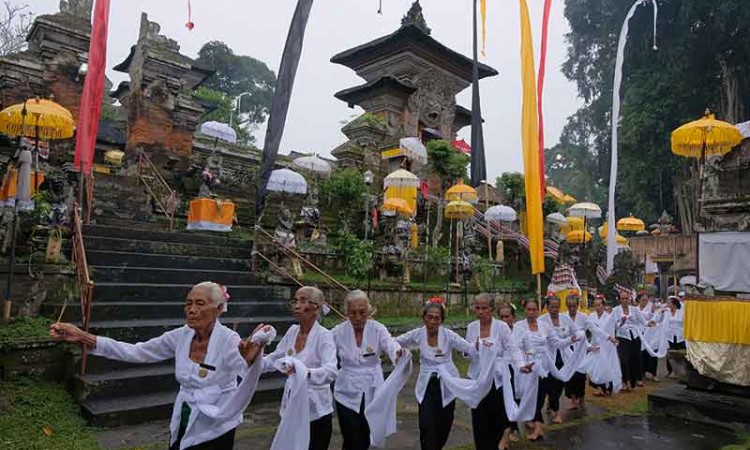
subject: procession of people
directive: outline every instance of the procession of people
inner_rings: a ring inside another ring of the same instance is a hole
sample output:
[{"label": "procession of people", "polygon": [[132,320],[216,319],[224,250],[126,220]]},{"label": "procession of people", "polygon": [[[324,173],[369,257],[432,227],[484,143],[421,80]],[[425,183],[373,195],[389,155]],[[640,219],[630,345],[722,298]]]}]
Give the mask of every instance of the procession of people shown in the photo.
[{"label": "procession of people", "polygon": [[[447,309],[443,299],[431,298],[421,309],[422,326],[394,338],[386,327],[372,318],[374,310],[365,291],[351,290],[344,299],[345,321],[329,331],[317,321],[327,300],[319,288],[306,285],[294,294],[292,312],[296,321],[269,354],[265,350],[277,336],[274,328],[260,323],[246,340],[219,323],[229,297],[226,288],[210,281],[194,285],[184,304],[186,325],[145,342],[131,344],[93,335],[65,322],[52,325],[49,333],[55,339],[87,346],[93,355],[133,363],[151,363],[175,358],[175,375],[180,385],[170,424],[170,450],[201,449],[233,449],[236,430],[253,398],[261,373],[277,371],[287,376],[280,412],[280,422],[270,448],[277,450],[296,449],[324,450],[330,447],[335,411],[343,440],[343,449],[358,450],[384,446],[387,438],[397,431],[396,410],[397,398],[412,374],[412,351],[420,352],[415,388],[421,449],[437,450],[445,447],[453,424],[457,399],[470,407],[475,447],[479,450],[509,449],[519,438],[520,429],[531,442],[545,438],[544,423],[563,423],[560,400],[563,394],[570,399],[570,409],[584,409],[587,380],[600,397],[641,387],[646,374],[656,378],[656,365],[669,349],[684,347],[682,301],[677,295],[662,302],[643,293],[619,289],[619,305],[611,309],[602,295],[595,297],[590,315],[580,311],[581,299],[575,292],[564,299],[568,312],[561,312],[561,299],[551,294],[541,302],[533,298],[522,302],[523,316],[518,317],[514,303],[497,303],[493,295],[484,293],[475,296],[472,306],[476,319],[468,325],[464,338],[444,325]],[[466,358],[469,365],[466,377],[461,376],[453,357]],[[381,363],[384,356],[394,367],[385,379]],[[545,406],[551,417],[545,421]]]}]

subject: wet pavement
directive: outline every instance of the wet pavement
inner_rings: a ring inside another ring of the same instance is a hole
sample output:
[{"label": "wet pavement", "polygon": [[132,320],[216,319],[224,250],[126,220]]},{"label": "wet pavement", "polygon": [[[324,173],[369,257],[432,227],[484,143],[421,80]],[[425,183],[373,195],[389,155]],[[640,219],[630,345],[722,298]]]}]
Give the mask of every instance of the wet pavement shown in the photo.
[{"label": "wet pavement", "polygon": [[[736,434],[713,427],[645,414],[646,394],[657,385],[649,382],[646,387],[633,394],[619,394],[607,399],[594,398],[590,395],[585,411],[567,411],[567,400],[563,399],[562,406],[565,423],[548,427],[543,441],[534,443],[524,441],[513,444],[512,448],[518,449],[595,450],[619,449],[660,450],[715,450],[737,441]],[[164,421],[142,425],[103,430],[97,433],[98,442],[106,449],[162,450],[167,448],[168,423]],[[251,407],[237,433],[235,450],[265,450],[269,448],[278,422],[278,404],[264,404]],[[398,408],[398,433],[388,440],[386,449],[419,449],[418,416],[412,381],[401,393]],[[473,450],[470,410],[458,401],[456,409],[456,416],[446,450]],[[334,422],[334,431],[330,449],[340,449],[342,444],[338,424]]]}]

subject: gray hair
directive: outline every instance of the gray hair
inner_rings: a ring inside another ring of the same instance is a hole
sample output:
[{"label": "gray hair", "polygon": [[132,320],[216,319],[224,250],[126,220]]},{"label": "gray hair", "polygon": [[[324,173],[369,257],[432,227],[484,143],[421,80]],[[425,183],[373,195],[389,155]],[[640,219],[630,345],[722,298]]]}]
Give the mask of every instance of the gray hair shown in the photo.
[{"label": "gray hair", "polygon": [[309,302],[322,306],[325,302],[325,296],[322,291],[318,288],[313,286],[303,286],[297,290],[297,293],[301,293],[305,294]]},{"label": "gray hair", "polygon": [[364,291],[357,289],[351,291],[347,293],[344,299],[344,314],[348,314],[349,307],[351,303],[355,301],[362,300],[366,301],[369,316],[374,312],[374,310],[368,297]]},{"label": "gray hair", "polygon": [[223,306],[222,310],[226,310],[226,303],[225,290],[222,286],[217,283],[209,281],[205,281],[194,285],[191,291],[198,289],[203,289],[207,291],[209,299],[213,304]]},{"label": "gray hair", "polygon": [[476,303],[480,301],[487,301],[490,308],[494,310],[495,304],[495,299],[493,295],[488,293],[481,293],[476,296],[475,297],[473,303]]}]

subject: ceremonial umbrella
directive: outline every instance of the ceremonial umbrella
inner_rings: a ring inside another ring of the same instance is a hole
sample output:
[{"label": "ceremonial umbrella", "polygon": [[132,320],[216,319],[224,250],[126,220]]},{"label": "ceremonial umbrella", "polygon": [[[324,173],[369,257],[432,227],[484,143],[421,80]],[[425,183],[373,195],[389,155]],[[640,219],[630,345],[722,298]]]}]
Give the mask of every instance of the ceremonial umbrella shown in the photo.
[{"label": "ceremonial umbrella", "polygon": [[236,131],[227,124],[215,121],[211,121],[205,122],[200,126],[200,133],[206,136],[215,138],[214,148],[218,140],[222,140],[234,144],[237,142],[237,138]]},{"label": "ceremonial umbrella", "polygon": [[552,197],[556,201],[561,204],[566,204],[567,200],[566,195],[559,189],[555,187],[551,186],[546,186],[546,194]]},{"label": "ceremonial umbrella", "polygon": [[[492,207],[491,207],[485,211],[484,216],[485,221],[490,222],[512,222],[517,220],[517,213],[513,208],[503,205],[497,205]],[[492,227],[488,225],[488,242],[489,258],[492,259]],[[502,240],[502,232],[501,230],[500,240]]]},{"label": "ceremonial umbrella", "polygon": [[548,214],[546,218],[547,222],[561,226],[565,226],[568,225],[568,221],[564,215],[558,212],[554,213]]},{"label": "ceremonial umbrella", "polygon": [[456,140],[451,142],[451,144],[458,152],[463,153],[469,155],[471,154],[471,146],[463,139],[459,140]]},{"label": "ceremonial umbrella", "polygon": [[[623,236],[619,234],[616,234],[615,236],[617,248],[623,248],[628,246],[628,239]],[[605,241],[604,242],[605,247],[608,243],[608,239],[603,239]],[[606,234],[605,237],[607,237]]]},{"label": "ceremonial umbrella", "polygon": [[[462,220],[473,216],[475,209],[470,203],[460,200],[449,201],[445,208],[444,215],[447,219],[457,220]],[[460,243],[458,226],[456,228],[456,283],[459,279],[459,249]],[[453,226],[453,222],[451,222],[451,233]]]},{"label": "ceremonial umbrella", "polygon": [[617,223],[617,231],[628,231],[637,232],[645,230],[645,223],[641,220],[631,215],[628,217],[620,219]]},{"label": "ceremonial umbrella", "polygon": [[399,143],[401,148],[404,155],[413,160],[423,163],[427,162],[427,152],[426,148],[422,143],[420,139],[416,137],[409,137],[400,139]]},{"label": "ceremonial umbrella", "polygon": [[417,176],[412,173],[408,171],[403,169],[399,169],[388,175],[383,181],[384,187],[420,187],[420,180]]},{"label": "ceremonial umbrella", "polygon": [[503,205],[496,205],[486,210],[484,214],[484,219],[487,221],[513,222],[513,221],[517,220],[517,214],[515,210],[510,207]]},{"label": "ceremonial umbrella", "polygon": [[744,138],[737,127],[729,123],[715,119],[715,115],[706,110],[704,118],[682,125],[671,133],[671,148],[673,153],[680,156],[703,159],[707,156],[720,156],[726,154],[739,144]]},{"label": "ceremonial umbrella", "polygon": [[478,194],[476,190],[472,187],[464,184],[464,183],[461,179],[457,184],[448,189],[445,194],[445,198],[450,202],[456,201],[460,201],[474,203],[478,202]]},{"label": "ceremonial umbrella", "polygon": [[404,199],[400,198],[390,198],[385,200],[385,201],[381,207],[381,210],[385,213],[398,214],[404,217],[411,217],[414,215],[414,211]]},{"label": "ceremonial umbrella", "polygon": [[316,155],[312,156],[305,156],[294,159],[291,163],[296,167],[302,169],[307,170],[311,172],[325,174],[330,174],[331,170],[332,170],[330,164],[326,161],[320,158]]},{"label": "ceremonial umbrella", "polygon": [[303,195],[307,193],[307,183],[302,175],[289,169],[275,169],[271,174],[266,189],[273,192],[293,194],[299,194]]},{"label": "ceremonial umbrella", "polygon": [[[566,242],[574,244],[584,244],[590,241],[592,236],[590,232],[585,232],[582,230],[576,230],[572,231],[566,235]],[[584,238],[584,232],[585,234],[585,241]]]},{"label": "ceremonial umbrella", "polygon": [[569,215],[575,217],[582,217],[585,219],[596,219],[601,218],[602,212],[599,206],[593,203],[587,202],[580,203],[573,204],[569,209]]}]

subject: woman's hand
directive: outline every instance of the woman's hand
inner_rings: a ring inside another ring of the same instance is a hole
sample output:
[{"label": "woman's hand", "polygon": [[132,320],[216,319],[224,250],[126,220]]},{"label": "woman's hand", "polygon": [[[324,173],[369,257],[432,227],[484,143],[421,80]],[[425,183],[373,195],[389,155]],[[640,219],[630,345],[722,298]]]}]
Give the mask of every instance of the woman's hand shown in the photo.
[{"label": "woman's hand", "polygon": [[577,335],[573,334],[570,339],[571,341],[571,343],[575,343],[578,342],[579,339]]},{"label": "woman's hand", "polygon": [[63,342],[76,343],[83,343],[91,345],[96,345],[95,337],[72,324],[68,323],[55,323],[50,326],[49,334],[54,340]]},{"label": "woman's hand", "polygon": [[532,362],[522,367],[520,367],[520,369],[521,373],[528,374],[532,372],[533,366],[534,363]]},{"label": "woman's hand", "polygon": [[238,344],[238,349],[241,355],[246,361],[248,365],[251,365],[262,352],[264,345],[260,345],[252,342],[252,338],[256,333],[269,330],[270,326],[263,324],[259,324],[254,330],[250,337],[246,340],[242,341]]},{"label": "woman's hand", "polygon": [[398,362],[405,353],[405,349],[401,348],[399,348],[396,353],[396,361]]},{"label": "woman's hand", "polygon": [[620,343],[619,342],[614,336],[610,336],[608,339],[610,342],[616,346]]}]

